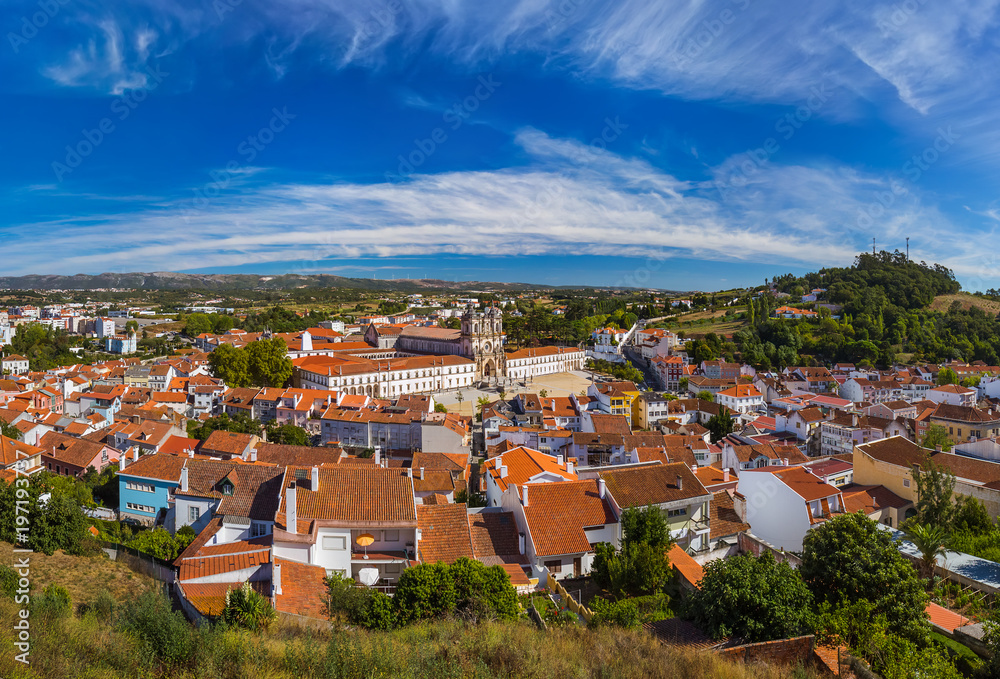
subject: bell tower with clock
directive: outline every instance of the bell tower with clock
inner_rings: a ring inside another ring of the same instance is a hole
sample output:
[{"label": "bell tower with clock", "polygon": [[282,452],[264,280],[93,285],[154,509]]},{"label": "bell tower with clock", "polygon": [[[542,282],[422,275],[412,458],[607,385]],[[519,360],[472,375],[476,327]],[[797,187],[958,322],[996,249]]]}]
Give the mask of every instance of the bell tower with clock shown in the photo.
[{"label": "bell tower with clock", "polygon": [[461,332],[460,339],[463,356],[475,361],[477,379],[489,382],[506,376],[506,370],[502,313],[499,308],[489,307],[481,313],[470,304],[461,318]]}]

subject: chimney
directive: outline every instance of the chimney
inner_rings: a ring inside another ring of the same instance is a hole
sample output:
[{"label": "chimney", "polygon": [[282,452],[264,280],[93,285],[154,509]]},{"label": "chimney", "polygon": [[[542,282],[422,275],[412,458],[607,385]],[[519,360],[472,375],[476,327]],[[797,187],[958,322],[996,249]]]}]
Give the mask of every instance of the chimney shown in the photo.
[{"label": "chimney", "polygon": [[676,477],[676,485],[679,491],[683,489],[683,480],[682,476],[678,474]]},{"label": "chimney", "polygon": [[188,492],[189,488],[188,473],[188,469],[185,465],[181,470],[180,479],[180,490],[183,492]]},{"label": "chimney", "polygon": [[507,477],[508,470],[506,465],[501,465],[499,468],[500,478],[503,478],[502,479]]},{"label": "chimney", "polygon": [[286,522],[287,532],[292,533],[297,533],[297,512],[296,487],[294,482],[286,490]]},{"label": "chimney", "polygon": [[319,490],[319,471],[318,466],[313,466],[311,470],[311,490],[315,492]]},{"label": "chimney", "polygon": [[313,351],[312,336],[308,331],[304,331],[301,336],[301,351]]},{"label": "chimney", "polygon": [[599,497],[604,500],[606,493],[606,483],[604,479],[600,478],[598,480],[598,487]]},{"label": "chimney", "polygon": [[789,466],[789,458],[784,458],[783,461],[785,467]]},{"label": "chimney", "polygon": [[519,536],[519,553],[524,555],[525,551],[525,533],[520,531]]},{"label": "chimney", "polygon": [[940,445],[936,445],[935,448],[936,452],[942,452],[942,445],[938,444]]},{"label": "chimney", "polygon": [[692,464],[691,469],[692,467],[692,473],[697,474],[698,469],[698,465],[696,464]]},{"label": "chimney", "polygon": [[193,459],[195,452],[193,448],[189,448],[187,452],[188,452],[188,457],[192,459]]},{"label": "chimney", "polygon": [[139,451],[138,446],[132,448],[133,457],[132,458],[133,462],[137,462],[139,457]]},{"label": "chimney", "polygon": [[564,465],[564,456],[560,453],[557,457],[557,463],[560,467]]},{"label": "chimney", "polygon": [[529,498],[528,494],[529,492],[529,488],[527,484],[522,485],[522,495],[521,499],[522,503],[522,506],[527,507],[529,502]]},{"label": "chimney", "polygon": [[573,460],[569,459],[567,459],[566,464],[566,469],[567,473],[572,474],[574,473],[574,464]]},{"label": "chimney", "polygon": [[420,480],[424,480],[425,476],[425,468],[420,466],[419,470],[420,476]]},{"label": "chimney", "polygon": [[380,447],[376,447],[374,455],[375,466],[381,466],[381,454]]},{"label": "chimney", "polygon": [[281,580],[281,568],[280,564],[275,563],[273,567],[272,574],[272,583],[275,595],[282,595]]},{"label": "chimney", "polygon": [[730,473],[729,468],[724,468],[723,471],[723,483],[728,483],[730,479]]},{"label": "chimney", "polygon": [[413,471],[412,467],[407,467],[406,470],[407,476],[410,478],[414,477],[413,476]]}]

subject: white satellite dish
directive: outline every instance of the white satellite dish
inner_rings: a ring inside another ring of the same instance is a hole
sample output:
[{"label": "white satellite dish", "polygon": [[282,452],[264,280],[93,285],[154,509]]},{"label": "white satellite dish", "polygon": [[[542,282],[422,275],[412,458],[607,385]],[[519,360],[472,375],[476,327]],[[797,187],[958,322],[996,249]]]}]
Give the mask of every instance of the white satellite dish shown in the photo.
[{"label": "white satellite dish", "polygon": [[358,573],[358,580],[363,584],[370,587],[376,584],[380,578],[380,574],[378,568],[361,568]]}]

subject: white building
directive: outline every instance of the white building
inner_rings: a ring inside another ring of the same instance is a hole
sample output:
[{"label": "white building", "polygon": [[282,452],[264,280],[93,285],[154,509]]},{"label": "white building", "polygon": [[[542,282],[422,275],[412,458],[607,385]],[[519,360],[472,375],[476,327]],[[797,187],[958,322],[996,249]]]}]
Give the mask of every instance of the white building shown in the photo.
[{"label": "white building", "polygon": [[738,511],[750,525],[753,534],[776,548],[798,552],[803,548],[803,538],[810,529],[836,514],[844,512],[844,503],[840,490],[801,467],[747,470],[739,475],[738,492],[742,499]]},{"label": "white building", "polygon": [[293,379],[296,388],[333,390],[351,394],[361,394],[381,398],[396,398],[402,394],[431,392],[468,387],[474,383],[476,366],[473,361],[457,356],[425,356],[380,360],[372,360],[351,356],[309,356],[293,360],[295,367]]},{"label": "white building", "polygon": [[740,415],[760,411],[765,408],[763,396],[752,384],[740,384],[718,392],[716,396],[716,401],[720,406],[724,406],[732,412]]},{"label": "white building", "polygon": [[573,347],[560,347],[550,346],[546,347],[523,349],[506,354],[506,367],[508,377],[514,380],[524,380],[541,375],[572,371],[578,371],[583,369],[586,358],[585,352]]},{"label": "white building", "polygon": [[977,390],[959,385],[941,385],[927,390],[924,394],[924,398],[939,403],[944,403],[963,406],[975,407],[977,400]]}]

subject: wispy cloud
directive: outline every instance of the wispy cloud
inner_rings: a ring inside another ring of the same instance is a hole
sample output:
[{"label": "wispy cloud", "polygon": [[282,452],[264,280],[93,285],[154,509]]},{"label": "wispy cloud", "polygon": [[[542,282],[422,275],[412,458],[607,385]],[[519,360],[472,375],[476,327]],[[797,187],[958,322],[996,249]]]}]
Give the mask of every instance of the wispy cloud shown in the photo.
[{"label": "wispy cloud", "polygon": [[[885,182],[842,168],[767,167],[749,185],[722,201],[711,186],[679,180],[639,159],[623,157],[526,128],[516,138],[532,161],[527,167],[486,172],[452,172],[413,176],[403,183],[307,183],[260,185],[253,191],[218,198],[185,222],[180,204],[158,202],[147,209],[21,226],[14,233],[48,233],[50,246],[41,252],[33,238],[14,236],[5,243],[7,265],[21,273],[48,271],[55,260],[65,273],[90,272],[126,267],[147,269],[208,268],[282,261],[312,270],[341,266],[350,258],[422,255],[594,255],[665,258],[691,256],[722,262],[768,262],[814,266],[845,264],[864,246],[871,234],[852,227],[858,211]],[[933,229],[952,228],[942,216],[911,198],[898,204],[878,228],[880,233],[932,237]]]}]

